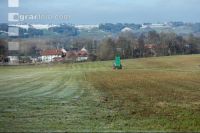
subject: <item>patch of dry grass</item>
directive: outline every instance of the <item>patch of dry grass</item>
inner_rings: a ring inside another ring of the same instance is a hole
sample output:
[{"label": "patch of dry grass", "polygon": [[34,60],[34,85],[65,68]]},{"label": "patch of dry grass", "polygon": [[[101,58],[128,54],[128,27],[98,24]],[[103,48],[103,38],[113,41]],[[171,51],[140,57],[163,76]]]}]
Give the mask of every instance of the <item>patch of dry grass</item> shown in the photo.
[{"label": "patch of dry grass", "polygon": [[[112,120],[115,119],[115,122],[124,123],[128,122],[129,123],[124,125],[127,130],[135,129],[142,130],[149,130],[182,131],[199,131],[200,129],[200,72],[197,67],[195,67],[200,59],[189,55],[189,57],[166,58],[155,58],[135,60],[138,64],[137,63],[135,71],[134,69],[134,60],[124,61],[124,65],[129,67],[121,71],[116,71],[94,72],[87,75],[87,78],[93,85],[102,95],[101,100],[101,104],[112,111],[113,115]],[[192,69],[196,72],[191,71],[190,67],[197,68],[197,69]],[[139,65],[141,69],[137,69]],[[132,66],[130,65],[132,61]],[[128,68],[132,67],[132,69]],[[138,125],[136,124],[141,123]]]}]

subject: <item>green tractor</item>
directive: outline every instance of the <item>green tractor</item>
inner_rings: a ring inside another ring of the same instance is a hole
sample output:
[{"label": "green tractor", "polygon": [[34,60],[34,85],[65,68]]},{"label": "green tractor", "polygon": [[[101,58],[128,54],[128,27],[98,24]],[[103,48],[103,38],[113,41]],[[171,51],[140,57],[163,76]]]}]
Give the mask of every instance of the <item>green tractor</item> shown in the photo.
[{"label": "green tractor", "polygon": [[118,54],[115,58],[115,61],[113,65],[113,69],[122,69],[121,59],[119,55]]}]

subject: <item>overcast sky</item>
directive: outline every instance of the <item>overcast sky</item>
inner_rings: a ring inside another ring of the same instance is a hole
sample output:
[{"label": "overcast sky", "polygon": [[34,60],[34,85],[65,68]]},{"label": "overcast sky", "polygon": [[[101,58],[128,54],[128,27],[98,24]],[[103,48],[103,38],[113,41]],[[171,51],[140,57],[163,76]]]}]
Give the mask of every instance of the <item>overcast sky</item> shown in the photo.
[{"label": "overcast sky", "polygon": [[[38,14],[67,15],[72,17],[65,23],[84,24],[95,24],[109,22],[115,23],[120,22],[125,23],[125,22],[129,23],[158,22],[174,21],[195,22],[200,22],[200,0],[19,0],[20,4],[20,8],[8,8],[7,0],[0,0],[0,22],[5,22],[7,19],[7,12],[19,12],[22,14]],[[61,23],[64,21],[58,20],[41,20],[37,23]]]}]

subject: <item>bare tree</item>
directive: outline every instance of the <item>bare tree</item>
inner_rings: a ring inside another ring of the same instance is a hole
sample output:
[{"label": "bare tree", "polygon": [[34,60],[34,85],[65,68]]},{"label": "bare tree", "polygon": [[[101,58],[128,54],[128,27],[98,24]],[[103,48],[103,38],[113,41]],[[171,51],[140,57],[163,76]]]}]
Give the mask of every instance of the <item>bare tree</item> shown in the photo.
[{"label": "bare tree", "polygon": [[144,56],[144,52],[145,48],[144,49],[145,44],[145,40],[144,42],[145,37],[144,34],[141,34],[138,39],[139,50],[140,52],[140,57],[143,57]]},{"label": "bare tree", "polygon": [[109,60],[114,59],[115,53],[115,45],[114,41],[110,38],[108,39],[106,39],[106,40],[101,43],[103,44],[100,44],[98,51],[98,56],[100,59],[101,60]]}]

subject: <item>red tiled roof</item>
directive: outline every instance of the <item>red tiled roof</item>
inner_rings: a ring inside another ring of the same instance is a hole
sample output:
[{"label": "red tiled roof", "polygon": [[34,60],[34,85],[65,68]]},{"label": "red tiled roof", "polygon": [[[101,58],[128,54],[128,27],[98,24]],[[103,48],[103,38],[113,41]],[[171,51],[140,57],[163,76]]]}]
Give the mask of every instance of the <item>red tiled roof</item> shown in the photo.
[{"label": "red tiled roof", "polygon": [[41,52],[42,57],[43,56],[56,55],[62,55],[62,51],[60,50],[45,50]]}]

